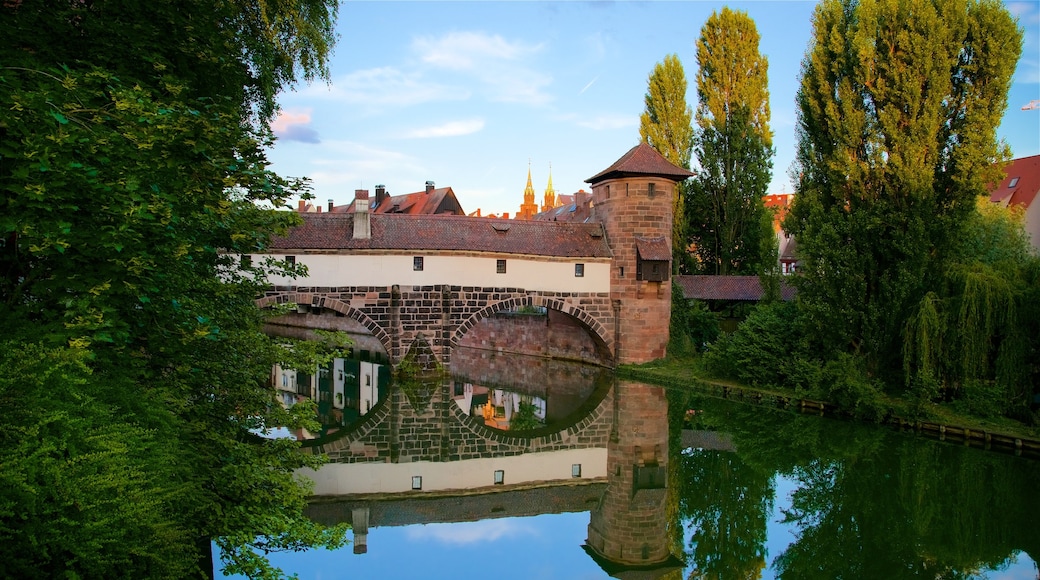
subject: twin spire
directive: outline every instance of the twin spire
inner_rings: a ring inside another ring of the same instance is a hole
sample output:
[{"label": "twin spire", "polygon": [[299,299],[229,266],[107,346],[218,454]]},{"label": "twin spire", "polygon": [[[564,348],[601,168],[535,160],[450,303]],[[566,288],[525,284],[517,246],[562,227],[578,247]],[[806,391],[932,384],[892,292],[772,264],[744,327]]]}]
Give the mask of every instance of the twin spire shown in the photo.
[{"label": "twin spire", "polygon": [[550,168],[548,184],[543,197],[543,202],[540,209],[535,200],[535,191],[532,183],[531,172],[531,164],[529,159],[527,181],[523,196],[523,202],[517,215],[517,219],[530,219],[540,211],[544,212],[559,206],[558,199],[552,184],[551,163]]}]

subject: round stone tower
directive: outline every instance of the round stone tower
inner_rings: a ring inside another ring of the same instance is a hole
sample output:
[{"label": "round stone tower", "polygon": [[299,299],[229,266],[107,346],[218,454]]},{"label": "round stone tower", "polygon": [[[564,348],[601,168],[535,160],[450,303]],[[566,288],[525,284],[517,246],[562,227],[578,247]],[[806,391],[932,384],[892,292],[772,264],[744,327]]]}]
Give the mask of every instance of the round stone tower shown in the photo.
[{"label": "round stone tower", "polygon": [[673,204],[677,184],[694,174],[690,171],[674,165],[644,142],[630,150],[607,169],[585,181],[592,186],[593,219],[603,224],[611,248],[614,254],[611,275],[611,297],[614,303],[616,324],[615,357],[618,363],[640,363],[664,357],[668,343],[671,295],[671,276]]}]

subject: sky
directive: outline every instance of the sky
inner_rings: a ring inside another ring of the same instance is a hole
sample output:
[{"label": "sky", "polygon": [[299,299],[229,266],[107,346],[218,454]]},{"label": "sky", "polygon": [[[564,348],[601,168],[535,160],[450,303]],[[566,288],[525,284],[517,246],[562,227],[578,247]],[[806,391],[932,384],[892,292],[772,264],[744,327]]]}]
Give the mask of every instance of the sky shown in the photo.
[{"label": "sky", "polygon": [[[516,214],[522,201],[529,169],[539,205],[550,176],[557,195],[590,189],[585,180],[605,169],[639,142],[638,126],[650,71],[669,54],[676,54],[683,64],[688,82],[687,101],[695,109],[695,41],[705,20],[725,3],[702,1],[594,2],[374,1],[341,1],[337,30],[339,39],[330,63],[331,83],[303,84],[279,97],[282,113],[271,125],[279,139],[269,152],[272,169],[283,175],[310,178],[316,203],[348,204],[357,190],[384,185],[392,196],[420,191],[428,180],[440,187],[451,187],[466,212]],[[748,12],[761,36],[759,50],[768,60],[771,118],[776,151],[769,193],[793,193],[789,176],[795,148],[795,98],[802,59],[809,42],[814,1],[763,0],[729,3],[730,8]],[[1010,145],[1014,158],[1040,154],[1040,109],[1021,110],[1040,95],[1040,1],[1006,1],[1026,35],[999,135]]]}]

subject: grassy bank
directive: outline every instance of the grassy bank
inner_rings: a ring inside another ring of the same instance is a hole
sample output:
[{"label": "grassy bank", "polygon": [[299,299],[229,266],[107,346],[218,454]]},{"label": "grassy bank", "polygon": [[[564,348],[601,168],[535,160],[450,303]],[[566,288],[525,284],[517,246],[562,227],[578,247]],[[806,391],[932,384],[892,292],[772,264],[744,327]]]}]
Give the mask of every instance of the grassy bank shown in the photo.
[{"label": "grassy bank", "polygon": [[[702,390],[709,393],[739,391],[742,398],[760,400],[764,398],[769,401],[782,400],[805,401],[809,404],[818,404],[830,414],[843,415],[836,406],[826,401],[807,401],[802,394],[793,389],[753,387],[707,376],[700,368],[698,357],[670,357],[639,365],[623,365],[617,369],[620,377],[674,388]],[[909,402],[896,397],[884,397],[883,402],[886,409],[886,422],[893,423],[922,424],[948,427],[952,430],[1000,434],[1012,439],[1040,441],[1040,428],[1006,418],[978,417],[964,414],[946,405],[932,403],[912,410]]]}]

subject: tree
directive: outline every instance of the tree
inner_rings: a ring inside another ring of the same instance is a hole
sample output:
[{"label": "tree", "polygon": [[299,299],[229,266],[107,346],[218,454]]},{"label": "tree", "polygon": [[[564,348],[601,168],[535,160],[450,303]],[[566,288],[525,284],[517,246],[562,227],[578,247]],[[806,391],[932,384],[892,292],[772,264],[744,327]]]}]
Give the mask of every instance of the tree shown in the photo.
[{"label": "tree", "polygon": [[274,5],[260,1],[160,3],[24,0],[0,4],[6,39],[0,50],[0,264],[0,367],[20,380],[0,383],[0,394],[8,408],[25,410],[4,415],[3,432],[17,434],[2,456],[3,474],[26,500],[0,501],[0,557],[9,569],[46,570],[48,576],[182,577],[204,573],[211,538],[221,545],[228,570],[268,576],[275,573],[257,552],[343,543],[344,529],[324,530],[301,515],[307,489],[294,476],[295,468],[318,465],[319,458],[298,453],[294,441],[260,441],[249,432],[256,427],[303,424],[313,419],[311,408],[282,409],[265,385],[272,364],[289,360],[293,353],[261,333],[264,318],[253,303],[269,272],[289,268],[269,262],[243,268],[235,256],[264,250],[271,235],[293,224],[294,213],[275,211],[306,184],[270,173],[265,155],[277,94],[296,80],[325,76],[337,4],[331,0],[292,0]]},{"label": "tree", "polygon": [[697,43],[697,101],[694,149],[699,167],[698,174],[691,184],[687,209],[691,241],[695,245],[701,269],[710,274],[758,274],[776,261],[776,243],[771,224],[771,218],[762,201],[771,178],[772,152],[767,83],[767,61],[758,51],[759,35],[753,21],[745,13],[724,7],[721,12],[714,12],[704,25]]},{"label": "tree", "polygon": [[1009,83],[1020,53],[1022,34],[1002,4],[993,0],[824,0],[814,12],[812,45],[804,61],[798,103],[797,195],[784,228],[798,239],[802,262],[797,281],[800,301],[826,343],[867,358],[869,373],[882,376],[901,372],[900,339],[903,324],[930,290],[937,289],[954,256],[967,219],[999,169],[995,163],[1005,155],[994,135],[1006,105]]},{"label": "tree", "polygon": [[[645,109],[640,118],[640,139],[650,145],[670,162],[689,170],[693,132],[691,121],[692,111],[686,100],[687,83],[682,65],[676,54],[666,55],[662,62],[656,64],[648,80],[648,88],[645,97]],[[688,261],[684,203],[686,185],[678,183],[673,200],[673,268],[679,268]]]}]

